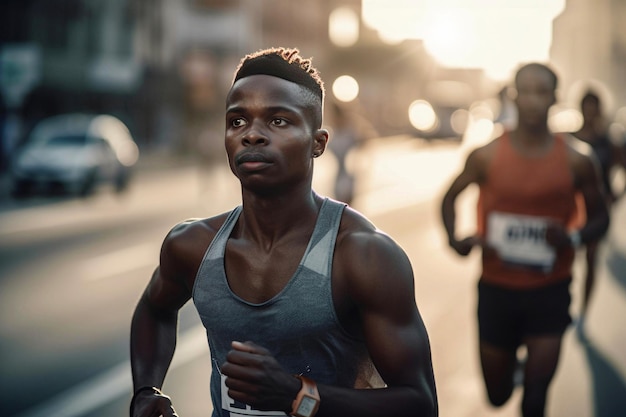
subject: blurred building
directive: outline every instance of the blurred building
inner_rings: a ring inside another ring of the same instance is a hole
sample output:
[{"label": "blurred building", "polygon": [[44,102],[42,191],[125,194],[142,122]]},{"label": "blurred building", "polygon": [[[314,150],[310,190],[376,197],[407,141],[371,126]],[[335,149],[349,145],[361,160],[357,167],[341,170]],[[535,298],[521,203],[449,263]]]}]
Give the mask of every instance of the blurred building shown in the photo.
[{"label": "blurred building", "polygon": [[565,9],[553,22],[553,41],[551,49],[551,58],[560,76],[561,99],[571,106],[578,106],[582,91],[587,85],[596,86],[603,97],[608,111],[613,112],[626,104],[626,2],[622,0],[567,0]]},{"label": "blurred building", "polygon": [[270,45],[299,46],[306,54],[321,55],[327,46],[326,22],[331,1],[309,2],[241,0],[237,1],[207,0],[5,0],[0,6],[0,84],[2,96],[1,127],[4,158],[23,138],[36,121],[44,117],[72,111],[103,112],[116,115],[128,124],[142,147],[163,147],[193,150],[220,128],[219,110],[234,67],[242,54]]},{"label": "blurred building", "polygon": [[[359,105],[381,134],[405,133],[411,129],[406,111],[413,100],[428,97],[430,81],[462,80],[476,93],[481,85],[477,71],[450,71],[440,67],[425,53],[421,40],[389,45],[380,40],[377,34],[360,21],[361,0],[317,0],[313,2],[281,0],[4,0],[0,6],[0,81],[2,100],[0,118],[4,156],[11,153],[37,120],[47,116],[74,111],[111,113],[128,124],[141,149],[162,148],[201,155],[210,159],[215,155],[222,155],[223,120],[222,114],[223,99],[231,80],[233,69],[242,55],[269,46],[298,47],[305,56],[311,56],[326,82],[328,94],[332,94],[332,82],[341,75],[350,75],[359,82]],[[329,17],[338,8],[350,11],[356,18],[356,36],[351,43],[339,43],[329,37]]]}]

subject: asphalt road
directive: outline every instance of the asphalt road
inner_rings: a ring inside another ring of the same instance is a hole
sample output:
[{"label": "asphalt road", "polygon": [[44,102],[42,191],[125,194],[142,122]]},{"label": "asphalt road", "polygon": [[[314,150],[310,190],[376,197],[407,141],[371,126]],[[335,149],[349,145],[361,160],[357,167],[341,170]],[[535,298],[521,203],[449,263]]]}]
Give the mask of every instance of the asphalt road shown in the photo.
[{"label": "asphalt road", "polygon": [[[157,261],[160,243],[171,226],[184,218],[206,216],[227,210],[239,202],[238,184],[224,167],[208,170],[153,157],[144,163],[128,193],[120,198],[106,191],[87,200],[64,199],[0,203],[0,406],[0,415],[19,417],[118,417],[127,414],[131,388],[128,355],[128,333],[132,310]],[[351,162],[358,175],[355,205],[406,249],[415,270],[416,299],[429,331],[438,390],[441,417],[516,417],[520,396],[519,391],[503,409],[493,410],[485,401],[478,361],[474,314],[476,281],[479,264],[476,252],[468,258],[458,258],[448,249],[438,215],[439,199],[452,174],[458,169],[467,148],[449,143],[428,143],[394,138],[370,143]],[[603,297],[591,305],[589,343],[582,343],[573,331],[567,334],[562,363],[553,388],[549,416],[588,416],[598,410],[594,386],[609,387],[608,393],[626,396],[623,380],[626,373],[626,360],[620,347],[626,345],[623,335],[603,323],[613,312],[626,318],[626,298],[612,280],[599,278],[597,297]],[[211,414],[208,386],[210,371],[207,342],[194,309],[189,304],[182,310],[179,345],[164,387],[182,417],[199,417]],[[314,187],[322,194],[331,195],[334,164],[331,154],[318,159]],[[460,230],[473,230],[473,206],[476,190],[470,190],[460,202]],[[573,285],[574,311],[579,307],[580,277]],[[613,320],[616,327],[625,320]],[[597,411],[596,417],[610,417]]]},{"label": "asphalt road", "polygon": [[[128,330],[133,308],[157,261],[160,244],[170,227],[185,218],[211,215],[228,209],[239,202],[238,184],[224,166],[211,170],[152,156],[140,168],[127,194],[118,196],[106,189],[86,200],[68,198],[34,199],[18,202],[5,200],[0,207],[0,310],[0,331],[3,355],[0,388],[2,415],[33,416],[117,416],[127,407],[130,384],[128,364]],[[359,174],[355,207],[374,217],[432,199],[432,194],[444,181],[446,175],[431,172],[449,164],[457,149],[455,145],[430,145],[421,142],[391,139],[373,143],[352,163]],[[176,360],[167,383],[182,386],[195,386],[198,390],[196,400],[188,399],[193,390],[184,389],[183,416],[201,415],[209,401],[197,401],[207,394],[207,369],[194,376],[206,361],[206,342],[194,309],[188,304],[181,315],[181,338]],[[330,194],[335,165],[331,154],[317,160],[315,187],[321,194]],[[429,219],[415,221],[415,228],[426,227]],[[430,178],[414,189],[416,177]],[[431,235],[421,235],[426,245]]]}]

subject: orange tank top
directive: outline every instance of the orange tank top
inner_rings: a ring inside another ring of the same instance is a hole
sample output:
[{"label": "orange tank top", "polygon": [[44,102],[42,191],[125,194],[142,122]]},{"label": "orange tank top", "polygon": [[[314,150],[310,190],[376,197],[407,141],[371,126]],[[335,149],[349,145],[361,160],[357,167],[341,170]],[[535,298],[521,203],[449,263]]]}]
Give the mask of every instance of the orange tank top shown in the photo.
[{"label": "orange tank top", "polygon": [[515,151],[508,132],[498,138],[492,159],[487,169],[486,181],[480,185],[478,211],[478,231],[494,250],[484,249],[482,256],[483,271],[481,280],[492,284],[515,289],[527,289],[540,287],[571,278],[574,250],[568,246],[557,251],[545,243],[545,232],[547,224],[554,222],[567,226],[576,210],[573,176],[569,164],[565,139],[556,134],[552,147],[545,155],[538,157],[525,156]]}]

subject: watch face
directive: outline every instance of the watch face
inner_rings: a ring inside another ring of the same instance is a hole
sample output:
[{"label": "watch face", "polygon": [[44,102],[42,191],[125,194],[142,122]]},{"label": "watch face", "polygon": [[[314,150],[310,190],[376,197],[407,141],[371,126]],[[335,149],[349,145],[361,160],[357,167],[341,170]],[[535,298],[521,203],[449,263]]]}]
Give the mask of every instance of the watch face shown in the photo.
[{"label": "watch face", "polygon": [[317,403],[318,402],[314,399],[310,397],[306,396],[302,397],[302,398],[297,410],[297,414],[303,416],[310,416],[312,413]]}]

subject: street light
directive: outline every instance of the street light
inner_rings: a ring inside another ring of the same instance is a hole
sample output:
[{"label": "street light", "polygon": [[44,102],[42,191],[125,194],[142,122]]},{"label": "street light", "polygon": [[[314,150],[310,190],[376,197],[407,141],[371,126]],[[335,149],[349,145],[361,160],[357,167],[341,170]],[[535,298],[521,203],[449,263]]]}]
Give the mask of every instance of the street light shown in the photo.
[{"label": "street light", "polygon": [[331,12],[329,19],[329,37],[332,43],[341,47],[349,47],[353,45],[358,41],[359,35],[359,18],[355,12],[355,11],[348,7],[339,7]]},{"label": "street light", "polygon": [[409,120],[414,127],[420,131],[427,132],[434,130],[438,124],[438,118],[431,104],[424,100],[415,100],[409,107]]},{"label": "street light", "polygon": [[332,90],[335,97],[340,101],[345,102],[349,102],[355,100],[359,93],[359,85],[357,81],[352,76],[348,75],[342,75],[335,80],[332,85]]}]

